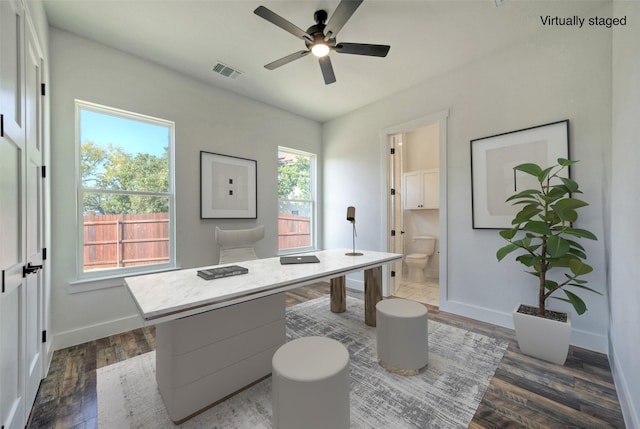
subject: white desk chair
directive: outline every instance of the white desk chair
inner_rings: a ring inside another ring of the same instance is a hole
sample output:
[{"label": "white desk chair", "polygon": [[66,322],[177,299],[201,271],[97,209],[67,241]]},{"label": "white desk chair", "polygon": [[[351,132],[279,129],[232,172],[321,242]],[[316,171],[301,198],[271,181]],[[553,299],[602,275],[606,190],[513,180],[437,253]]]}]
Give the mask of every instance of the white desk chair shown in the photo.
[{"label": "white desk chair", "polygon": [[260,225],[254,228],[234,230],[223,230],[216,226],[215,231],[215,239],[220,248],[219,264],[238,262],[257,259],[253,245],[264,237],[264,225]]}]

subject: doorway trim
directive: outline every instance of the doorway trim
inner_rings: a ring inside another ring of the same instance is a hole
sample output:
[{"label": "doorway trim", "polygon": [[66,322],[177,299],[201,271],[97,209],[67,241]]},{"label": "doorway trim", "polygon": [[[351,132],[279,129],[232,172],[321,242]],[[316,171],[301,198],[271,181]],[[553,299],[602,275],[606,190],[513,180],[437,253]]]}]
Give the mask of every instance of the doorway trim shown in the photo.
[{"label": "doorway trim", "polygon": [[[381,156],[380,171],[382,195],[380,199],[381,203],[380,211],[381,215],[380,229],[385,232],[381,235],[380,248],[389,251],[389,238],[392,227],[388,214],[391,200],[389,170],[388,166],[391,161],[388,149],[388,142],[390,137],[396,134],[409,132],[435,123],[439,124],[439,224],[439,253],[439,289],[440,303],[448,299],[447,291],[448,279],[448,265],[447,186],[447,120],[449,113],[447,109],[384,128],[380,130],[380,146]],[[384,296],[388,296],[394,293],[396,285],[391,278],[391,270],[386,270],[386,277],[384,283],[387,287],[383,291]]]}]

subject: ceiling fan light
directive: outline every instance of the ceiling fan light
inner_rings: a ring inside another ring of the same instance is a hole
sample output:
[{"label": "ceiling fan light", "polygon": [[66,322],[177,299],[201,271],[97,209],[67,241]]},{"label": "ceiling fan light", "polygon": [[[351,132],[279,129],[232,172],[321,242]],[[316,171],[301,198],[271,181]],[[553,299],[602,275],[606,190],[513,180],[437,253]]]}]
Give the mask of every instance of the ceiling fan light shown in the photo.
[{"label": "ceiling fan light", "polygon": [[311,50],[314,55],[318,57],[322,57],[327,56],[330,50],[329,46],[323,43],[317,43],[312,46]]}]

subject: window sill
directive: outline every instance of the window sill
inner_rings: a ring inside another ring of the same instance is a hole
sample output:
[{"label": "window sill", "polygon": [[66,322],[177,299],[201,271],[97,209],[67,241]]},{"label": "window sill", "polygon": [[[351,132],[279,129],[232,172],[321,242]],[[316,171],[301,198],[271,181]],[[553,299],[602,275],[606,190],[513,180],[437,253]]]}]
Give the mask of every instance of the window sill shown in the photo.
[{"label": "window sill", "polygon": [[70,294],[80,293],[125,286],[124,279],[125,277],[129,277],[164,272],[173,271],[181,269],[180,267],[168,267],[166,268],[133,273],[116,275],[104,277],[84,278],[69,282],[68,290]]},{"label": "window sill", "polygon": [[291,255],[318,251],[318,250],[320,250],[315,247],[307,247],[303,248],[299,248],[287,249],[280,250],[277,252],[277,256]]}]

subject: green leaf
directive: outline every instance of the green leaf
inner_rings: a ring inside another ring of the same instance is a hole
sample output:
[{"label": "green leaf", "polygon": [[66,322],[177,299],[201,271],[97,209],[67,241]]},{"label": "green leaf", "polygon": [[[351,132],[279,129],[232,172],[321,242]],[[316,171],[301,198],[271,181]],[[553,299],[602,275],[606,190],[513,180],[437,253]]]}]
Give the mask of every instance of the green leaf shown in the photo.
[{"label": "green leaf", "polygon": [[547,194],[547,201],[550,202],[556,201],[562,198],[569,193],[566,187],[562,186],[553,186],[549,191]]},{"label": "green leaf", "polygon": [[514,167],[514,170],[521,171],[528,174],[532,175],[536,177],[539,177],[542,172],[542,171],[541,167],[535,164],[531,163],[524,163]]},{"label": "green leaf", "polygon": [[511,204],[512,206],[521,205],[527,204],[540,205],[539,201],[530,199],[522,199],[518,201],[515,201]]},{"label": "green leaf", "polygon": [[564,177],[560,177],[560,179],[571,194],[572,193],[578,192],[579,187],[578,183],[573,180],[569,178]]},{"label": "green leaf", "polygon": [[575,258],[574,256],[564,255],[564,256],[556,258],[548,258],[548,269],[556,267],[564,267],[568,268],[569,267],[569,263]]},{"label": "green leaf", "polygon": [[555,203],[555,206],[559,207],[564,210],[571,209],[576,209],[581,207],[588,206],[588,203],[585,202],[581,200],[574,198],[567,198],[560,200]]},{"label": "green leaf", "polygon": [[499,249],[496,254],[498,261],[501,261],[505,256],[518,249],[519,249],[519,247],[513,244],[509,244]]},{"label": "green leaf", "polygon": [[578,220],[578,215],[576,211],[574,210],[567,210],[565,211],[564,212],[564,217],[563,221],[565,222],[572,223]]},{"label": "green leaf", "polygon": [[586,254],[582,251],[578,249],[572,247],[569,252],[571,254],[577,257],[582,259],[586,259],[587,258]]},{"label": "green leaf", "polygon": [[546,280],[545,283],[545,288],[548,290],[554,290],[558,287],[558,283],[554,281],[550,280]]},{"label": "green leaf", "polygon": [[570,283],[568,286],[580,288],[597,294],[602,295],[602,293],[597,290],[594,289],[583,285],[584,284]]},{"label": "green leaf", "polygon": [[559,158],[558,157],[557,162],[560,166],[564,167],[576,164],[576,163],[580,161],[576,160],[570,160],[563,158]]},{"label": "green leaf", "polygon": [[569,263],[569,267],[572,272],[575,276],[579,276],[587,274],[593,271],[593,268],[589,265],[585,263],[578,259],[574,259]]},{"label": "green leaf", "polygon": [[518,230],[517,228],[513,228],[511,229],[503,230],[499,231],[499,235],[503,238],[507,240],[510,240],[517,234]]},{"label": "green leaf", "polygon": [[551,234],[551,231],[545,223],[540,221],[529,221],[524,225],[523,230],[528,231],[539,234],[547,235]]},{"label": "green leaf", "polygon": [[571,292],[567,290],[563,290],[567,297],[567,299],[559,298],[555,298],[563,301],[571,303],[578,314],[582,315],[587,309],[586,305],[583,300],[576,295]]},{"label": "green leaf", "polygon": [[546,179],[549,174],[555,167],[556,166],[552,166],[550,167],[545,168],[547,169],[542,170],[540,174],[538,175],[538,179],[540,182],[541,183]]},{"label": "green leaf", "polygon": [[583,238],[585,238],[593,240],[597,240],[597,238],[594,234],[589,231],[582,229],[572,228],[568,228],[564,230],[564,233],[567,234],[578,237]]},{"label": "green leaf", "polygon": [[575,241],[567,239],[566,239],[570,244],[572,248],[579,249],[584,251],[585,250],[583,246],[579,243]]},{"label": "green leaf", "polygon": [[551,235],[547,240],[547,252],[553,257],[560,257],[565,255],[569,252],[570,248],[570,244],[563,238],[556,235]]},{"label": "green leaf", "polygon": [[519,221],[519,223],[529,220],[541,212],[542,212],[538,204],[529,204],[521,209],[516,215],[516,217]]},{"label": "green leaf", "polygon": [[527,197],[535,196],[541,194],[541,191],[534,189],[527,189],[511,196],[506,200],[505,199],[506,202]]},{"label": "green leaf", "polygon": [[538,260],[539,259],[529,254],[522,254],[524,255],[520,255],[516,258],[516,262],[517,261],[528,267],[533,267]]}]

